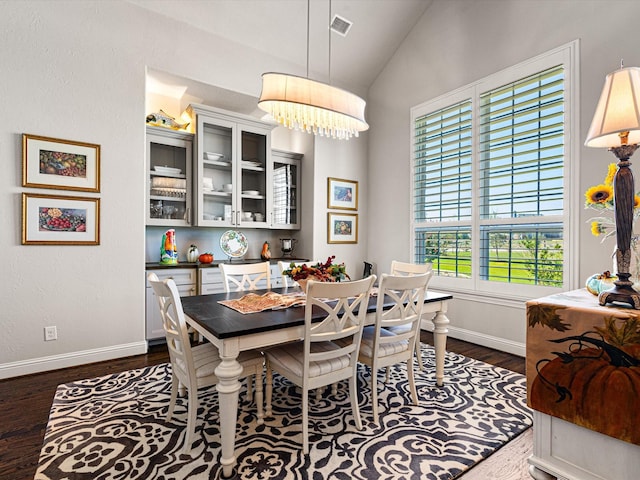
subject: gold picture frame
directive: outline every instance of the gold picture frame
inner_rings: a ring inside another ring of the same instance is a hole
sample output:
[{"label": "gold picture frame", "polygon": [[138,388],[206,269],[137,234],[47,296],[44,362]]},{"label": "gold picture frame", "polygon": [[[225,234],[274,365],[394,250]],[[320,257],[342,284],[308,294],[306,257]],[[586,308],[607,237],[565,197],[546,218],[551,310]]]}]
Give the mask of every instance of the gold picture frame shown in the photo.
[{"label": "gold picture frame", "polygon": [[358,241],[358,214],[346,213],[328,212],[327,217],[327,242],[330,244],[356,244]]},{"label": "gold picture frame", "polygon": [[329,177],[327,183],[327,209],[353,210],[358,210],[358,181]]},{"label": "gold picture frame", "polygon": [[23,134],[22,141],[22,187],[29,187],[68,190],[96,193],[100,192],[100,145],[88,143],[27,134]]},{"label": "gold picture frame", "polygon": [[22,245],[100,245],[100,199],[98,198],[22,193]]}]

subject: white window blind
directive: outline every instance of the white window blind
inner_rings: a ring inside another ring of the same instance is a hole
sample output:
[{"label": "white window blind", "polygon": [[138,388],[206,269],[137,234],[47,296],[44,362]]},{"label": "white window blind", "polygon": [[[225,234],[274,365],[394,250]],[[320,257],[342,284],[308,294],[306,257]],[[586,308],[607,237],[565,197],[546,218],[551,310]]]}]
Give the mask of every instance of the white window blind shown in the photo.
[{"label": "white window blind", "polygon": [[571,48],[550,53],[546,58],[514,67],[412,109],[413,135],[413,211],[412,228],[414,263],[432,262],[436,277],[433,284],[479,290],[523,293],[522,287],[542,287],[561,288],[566,285],[565,270],[567,232],[569,223],[566,210],[568,177],[566,148],[567,130],[567,65]]}]

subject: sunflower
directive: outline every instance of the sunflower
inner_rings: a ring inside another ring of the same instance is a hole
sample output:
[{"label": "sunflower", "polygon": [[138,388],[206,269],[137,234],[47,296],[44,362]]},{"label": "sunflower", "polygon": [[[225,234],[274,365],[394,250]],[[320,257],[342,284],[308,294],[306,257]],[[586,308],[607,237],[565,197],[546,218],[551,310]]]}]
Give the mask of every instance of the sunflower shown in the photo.
[{"label": "sunflower", "polygon": [[589,188],[585,193],[586,201],[587,205],[592,204],[605,204],[613,200],[613,190],[611,185],[602,184]]},{"label": "sunflower", "polygon": [[614,177],[617,171],[617,164],[614,163],[610,163],[608,167],[608,171],[604,181],[605,185],[612,185]]},{"label": "sunflower", "polygon": [[634,194],[634,209],[639,208],[640,206],[640,196],[636,194],[635,196]]},{"label": "sunflower", "polygon": [[592,235],[597,237],[604,233],[606,231],[604,226],[600,223],[596,221],[592,221],[594,222],[591,222],[591,231]]}]

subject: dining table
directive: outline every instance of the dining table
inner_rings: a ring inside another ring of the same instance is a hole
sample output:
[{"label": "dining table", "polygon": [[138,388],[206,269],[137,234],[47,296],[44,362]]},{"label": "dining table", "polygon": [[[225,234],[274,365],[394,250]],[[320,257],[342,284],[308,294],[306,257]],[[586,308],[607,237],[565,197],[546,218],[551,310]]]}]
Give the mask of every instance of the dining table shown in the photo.
[{"label": "dining table", "polygon": [[[243,369],[236,359],[241,351],[265,348],[301,339],[304,334],[305,306],[298,306],[266,310],[255,313],[244,314],[220,303],[222,301],[232,300],[240,298],[250,292],[234,292],[181,297],[186,322],[197,332],[218,348],[221,361],[215,372],[220,381],[216,386],[219,397],[219,410],[221,445],[220,461],[223,478],[233,478],[236,461],[235,450],[235,440],[239,393],[241,386],[239,379]],[[442,387],[444,380],[444,362],[449,320],[446,315],[449,301],[454,297],[450,294],[428,291],[425,297],[421,327],[425,328],[429,322],[428,316],[432,315],[436,369],[435,375],[437,385]],[[269,291],[285,295],[298,295],[302,293],[299,287],[290,287],[255,291],[250,293],[263,294]],[[366,325],[374,324],[378,298],[372,294],[369,301],[366,319]],[[319,308],[311,317],[320,320],[324,315]],[[393,306],[390,301],[383,308]]]}]

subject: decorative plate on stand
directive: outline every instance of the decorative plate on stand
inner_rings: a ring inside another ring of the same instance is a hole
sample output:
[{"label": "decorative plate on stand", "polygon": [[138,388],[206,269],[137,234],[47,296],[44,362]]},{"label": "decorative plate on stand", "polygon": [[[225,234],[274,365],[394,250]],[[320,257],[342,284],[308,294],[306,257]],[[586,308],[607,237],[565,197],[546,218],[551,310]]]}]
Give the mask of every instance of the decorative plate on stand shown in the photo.
[{"label": "decorative plate on stand", "polygon": [[230,257],[241,257],[246,254],[248,247],[248,243],[246,238],[243,233],[233,230],[229,230],[224,232],[220,239],[220,245],[223,252]]}]

